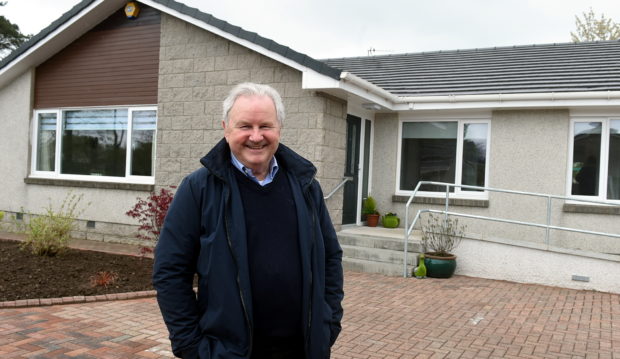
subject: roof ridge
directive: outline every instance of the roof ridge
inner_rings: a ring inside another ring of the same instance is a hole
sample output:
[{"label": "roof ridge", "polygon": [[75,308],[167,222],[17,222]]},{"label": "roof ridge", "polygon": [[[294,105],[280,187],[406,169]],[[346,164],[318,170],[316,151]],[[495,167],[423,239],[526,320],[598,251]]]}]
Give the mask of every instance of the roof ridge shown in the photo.
[{"label": "roof ridge", "polygon": [[599,40],[595,41],[575,42],[552,43],[517,45],[496,46],[476,48],[455,49],[449,50],[442,50],[400,53],[380,55],[341,57],[320,59],[320,61],[329,62],[344,60],[365,59],[365,60],[373,58],[381,59],[393,57],[398,57],[416,55],[448,54],[468,53],[477,52],[484,52],[492,50],[526,49],[527,48],[543,48],[575,46],[593,46],[597,44],[620,43],[620,40]]}]

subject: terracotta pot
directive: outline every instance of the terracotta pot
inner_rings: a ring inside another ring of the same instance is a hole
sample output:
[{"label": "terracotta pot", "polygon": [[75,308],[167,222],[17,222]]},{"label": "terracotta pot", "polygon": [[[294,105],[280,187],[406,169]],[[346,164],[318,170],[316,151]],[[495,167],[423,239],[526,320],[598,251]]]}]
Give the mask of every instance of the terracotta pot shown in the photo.
[{"label": "terracotta pot", "polygon": [[424,263],[427,269],[427,276],[435,278],[450,278],[454,274],[456,267],[456,255],[444,256],[437,256],[432,253],[425,253]]},{"label": "terracotta pot", "polygon": [[367,226],[374,227],[375,227],[378,225],[379,217],[381,217],[377,214],[368,214],[366,219],[367,223]]}]

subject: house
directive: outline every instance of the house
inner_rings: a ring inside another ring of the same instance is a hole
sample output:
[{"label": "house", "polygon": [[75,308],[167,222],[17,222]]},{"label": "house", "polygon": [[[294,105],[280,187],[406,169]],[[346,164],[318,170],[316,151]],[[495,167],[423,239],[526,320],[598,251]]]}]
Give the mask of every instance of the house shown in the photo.
[{"label": "house", "polygon": [[[0,137],[2,185],[0,189],[0,211],[40,213],[50,200],[59,204],[70,190],[81,192],[91,204],[81,216],[80,235],[93,240],[126,241],[134,235],[135,222],[124,214],[137,200],[157,188],[177,185],[184,176],[200,166],[198,161],[221,137],[221,101],[233,85],[246,80],[270,84],[281,92],[288,113],[281,140],[318,166],[317,178],[327,194],[347,177],[353,179],[326,201],[337,228],[361,224],[361,201],[370,194],[377,199],[380,211],[404,214],[404,206],[420,179],[565,196],[570,200],[553,200],[548,211],[547,200],[457,187],[449,193],[451,208],[477,215],[543,223],[548,217],[553,225],[620,234],[620,41],[553,44],[317,60],[270,40],[172,0],[146,0],[138,2],[140,12],[134,20],[125,16],[125,0],[84,0],[0,62],[0,120],[5,125]],[[605,259],[618,266],[619,238],[591,236],[553,230],[546,245],[600,253],[614,257]],[[543,243],[544,229],[472,220],[470,230],[482,237]],[[445,188],[424,185],[410,210],[444,207]],[[575,201],[582,199],[599,201],[593,204]]]}]

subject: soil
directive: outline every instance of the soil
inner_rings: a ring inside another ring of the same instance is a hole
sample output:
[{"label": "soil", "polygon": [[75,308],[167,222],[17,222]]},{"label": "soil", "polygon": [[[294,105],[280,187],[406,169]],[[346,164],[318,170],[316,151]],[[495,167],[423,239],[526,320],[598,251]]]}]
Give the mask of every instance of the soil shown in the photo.
[{"label": "soil", "polygon": [[[69,249],[57,257],[41,257],[19,249],[20,242],[7,240],[0,240],[0,301],[6,301],[28,299],[53,298],[71,296],[84,296],[152,290],[151,278],[153,262],[152,258]],[[108,279],[107,285],[96,285],[95,280],[99,276],[105,283]],[[108,272],[109,276],[101,275],[102,272]]]}]

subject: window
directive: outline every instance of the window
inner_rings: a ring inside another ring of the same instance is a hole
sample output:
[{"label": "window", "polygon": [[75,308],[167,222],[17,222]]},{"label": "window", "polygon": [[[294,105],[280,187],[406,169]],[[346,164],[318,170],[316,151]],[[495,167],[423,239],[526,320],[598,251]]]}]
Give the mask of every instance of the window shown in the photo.
[{"label": "window", "polygon": [[[400,169],[398,191],[413,191],[419,181],[433,181],[485,187],[487,182],[489,125],[488,121],[462,120],[453,121],[408,121],[402,123],[400,151]],[[425,185],[420,187],[420,191],[429,193],[438,192],[445,193],[445,187],[441,186]],[[451,192],[458,194],[473,195],[481,190],[452,188]]]},{"label": "window", "polygon": [[155,108],[91,108],[87,109],[74,109],[40,110],[35,112],[35,146],[33,162],[33,176],[86,180],[146,183],[153,183],[155,148],[155,138],[157,117]]},{"label": "window", "polygon": [[569,174],[571,181],[570,194],[577,197],[585,197],[598,200],[620,200],[620,119],[606,118],[608,119],[575,120],[572,124],[572,151],[571,155],[572,163]]}]

